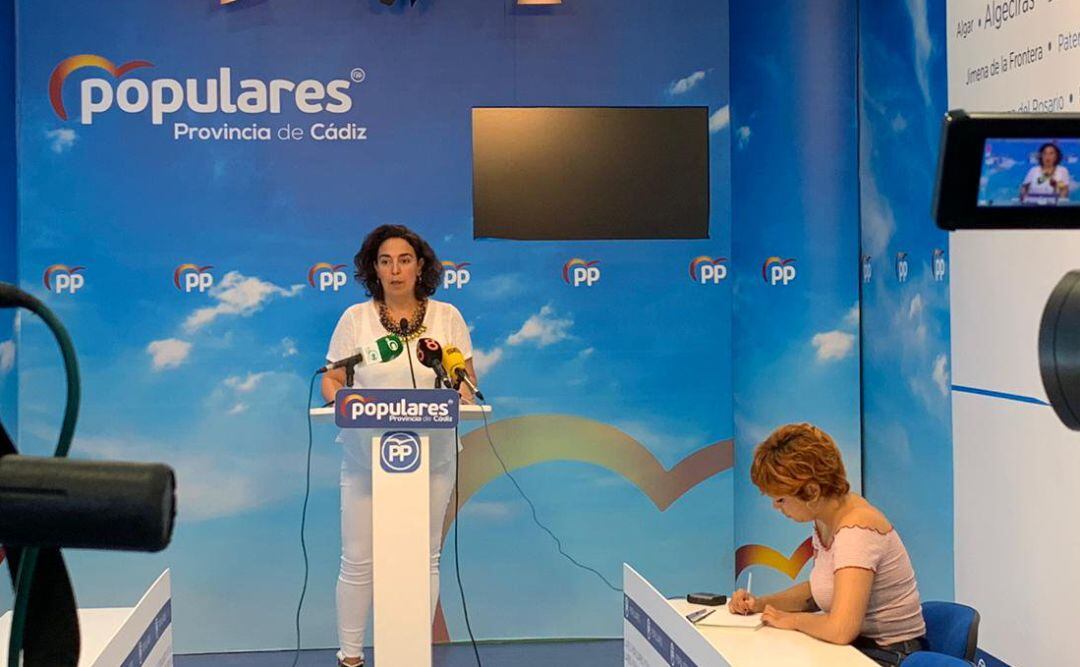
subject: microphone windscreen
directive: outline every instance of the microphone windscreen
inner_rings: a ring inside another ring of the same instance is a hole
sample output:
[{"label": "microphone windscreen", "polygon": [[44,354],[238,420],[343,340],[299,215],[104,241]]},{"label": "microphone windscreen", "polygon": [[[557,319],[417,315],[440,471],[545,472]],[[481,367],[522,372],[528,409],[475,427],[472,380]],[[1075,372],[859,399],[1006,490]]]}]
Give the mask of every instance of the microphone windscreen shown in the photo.
[{"label": "microphone windscreen", "polygon": [[445,369],[452,378],[457,378],[458,371],[466,371],[465,359],[463,355],[457,347],[452,346],[448,346],[443,349],[443,357],[442,361]]},{"label": "microphone windscreen", "polygon": [[403,343],[397,335],[391,334],[380,338],[376,342],[377,348],[379,352],[380,361],[384,362],[389,361],[399,356],[403,350]]},{"label": "microphone windscreen", "polygon": [[170,543],[175,517],[175,480],[173,471],[165,465],[127,462],[74,460],[65,458],[10,455],[0,459],[0,543],[8,545],[116,550],[160,551]]},{"label": "microphone windscreen", "polygon": [[442,365],[442,347],[438,342],[431,338],[420,338],[417,343],[417,358],[420,363],[427,367],[434,368]]}]

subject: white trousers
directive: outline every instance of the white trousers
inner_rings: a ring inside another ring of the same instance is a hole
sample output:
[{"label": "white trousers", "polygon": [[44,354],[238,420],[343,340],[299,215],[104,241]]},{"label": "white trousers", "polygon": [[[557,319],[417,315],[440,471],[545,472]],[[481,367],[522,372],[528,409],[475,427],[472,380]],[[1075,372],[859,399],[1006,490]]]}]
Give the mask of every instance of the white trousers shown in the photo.
[{"label": "white trousers", "polygon": [[[339,575],[336,590],[337,618],[340,649],[339,657],[361,657],[365,633],[373,601],[372,524],[372,484],[370,467],[359,465],[346,454],[341,473],[341,525],[342,549]],[[454,486],[454,465],[452,461],[430,471],[431,612],[433,617],[439,593],[439,567],[443,521]]]}]

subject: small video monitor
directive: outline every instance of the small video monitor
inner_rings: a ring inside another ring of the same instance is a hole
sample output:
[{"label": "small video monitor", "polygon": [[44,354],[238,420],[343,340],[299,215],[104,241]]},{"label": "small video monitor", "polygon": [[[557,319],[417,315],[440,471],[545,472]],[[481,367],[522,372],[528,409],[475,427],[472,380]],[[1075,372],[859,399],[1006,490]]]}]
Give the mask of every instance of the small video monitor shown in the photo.
[{"label": "small video monitor", "polygon": [[1080,114],[968,114],[963,111],[951,111],[945,116],[934,204],[934,216],[939,227],[946,229],[1080,229]]}]

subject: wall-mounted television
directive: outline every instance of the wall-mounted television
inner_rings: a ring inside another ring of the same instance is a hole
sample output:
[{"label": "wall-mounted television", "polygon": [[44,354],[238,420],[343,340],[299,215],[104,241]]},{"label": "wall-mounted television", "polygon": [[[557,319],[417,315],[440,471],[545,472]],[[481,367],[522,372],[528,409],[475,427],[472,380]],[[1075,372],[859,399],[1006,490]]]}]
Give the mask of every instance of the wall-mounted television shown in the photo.
[{"label": "wall-mounted television", "polygon": [[485,107],[472,110],[474,236],[525,240],[678,239],[708,238],[709,221],[709,140],[707,107]]}]

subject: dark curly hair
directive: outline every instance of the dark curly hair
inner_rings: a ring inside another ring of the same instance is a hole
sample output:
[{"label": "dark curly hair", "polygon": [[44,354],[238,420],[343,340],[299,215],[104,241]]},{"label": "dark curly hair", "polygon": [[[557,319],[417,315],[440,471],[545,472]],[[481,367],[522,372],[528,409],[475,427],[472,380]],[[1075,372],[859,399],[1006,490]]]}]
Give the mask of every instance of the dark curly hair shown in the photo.
[{"label": "dark curly hair", "polygon": [[422,261],[422,268],[415,289],[416,298],[421,300],[431,296],[435,293],[441,279],[443,267],[430,245],[416,233],[403,225],[382,225],[371,231],[365,238],[359,251],[354,257],[355,279],[364,286],[368,295],[379,301],[384,299],[384,291],[376,271],[376,263],[379,249],[382,243],[391,238],[402,238],[412,246],[418,260]]},{"label": "dark curly hair", "polygon": [[1055,167],[1059,166],[1062,161],[1063,157],[1061,150],[1055,143],[1047,142],[1040,146],[1037,153],[1039,166],[1042,166],[1042,154],[1047,147],[1053,148],[1055,152],[1056,156],[1054,164]]}]

